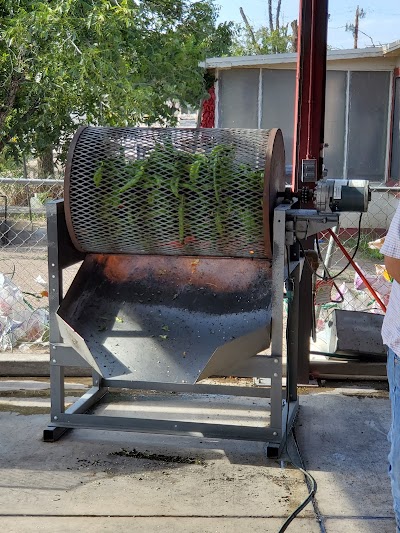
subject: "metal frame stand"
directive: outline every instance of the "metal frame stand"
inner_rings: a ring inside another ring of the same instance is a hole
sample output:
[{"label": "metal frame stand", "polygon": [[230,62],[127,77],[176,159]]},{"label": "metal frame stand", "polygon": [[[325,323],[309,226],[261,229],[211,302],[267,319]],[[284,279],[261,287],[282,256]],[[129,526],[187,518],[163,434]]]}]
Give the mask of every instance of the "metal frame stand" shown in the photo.
[{"label": "metal frame stand", "polygon": [[[299,258],[285,265],[286,246],[291,233],[288,229],[288,220],[294,217],[289,205],[282,205],[276,208],[274,215],[274,254],[272,268],[272,306],[273,312],[271,348],[271,356],[256,356],[250,359],[253,370],[257,369],[259,377],[270,379],[270,386],[251,387],[199,384],[162,383],[129,381],[114,378],[106,379],[93,370],[92,374],[93,386],[69,408],[65,410],[64,368],[70,366],[89,368],[88,363],[70,346],[63,343],[57,323],[56,313],[62,299],[62,277],[63,269],[84,259],[84,255],[77,251],[71,243],[65,223],[63,200],[49,203],[47,207],[49,252],[48,256],[49,268],[50,346],[51,423],[44,431],[44,440],[48,442],[57,441],[69,428],[86,428],[190,435],[202,433],[204,437],[267,441],[268,457],[278,457],[286,441],[286,437],[294,422],[299,406],[297,393],[299,294],[304,259]],[[201,423],[190,421],[163,420],[84,414],[109,392],[109,388],[122,388],[142,390],[169,391],[200,394],[216,394],[270,399],[270,427],[248,427],[211,423]],[[292,296],[289,300],[289,320],[287,332],[287,359],[286,386],[284,386],[283,319],[283,289],[285,280],[290,278],[292,285]]]}]

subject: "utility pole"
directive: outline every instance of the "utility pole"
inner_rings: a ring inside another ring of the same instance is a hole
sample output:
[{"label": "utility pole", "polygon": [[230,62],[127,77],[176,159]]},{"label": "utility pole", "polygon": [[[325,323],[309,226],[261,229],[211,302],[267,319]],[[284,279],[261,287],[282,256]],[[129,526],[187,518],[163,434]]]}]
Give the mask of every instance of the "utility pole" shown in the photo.
[{"label": "utility pole", "polygon": [[[353,31],[354,41],[354,48],[357,49],[358,47],[358,39],[359,33],[365,33],[360,30],[359,29],[359,23],[360,19],[365,18],[366,14],[366,12],[362,8],[361,11],[358,5],[357,6],[355,17],[355,22],[354,26],[350,25],[349,24],[348,29],[346,24],[346,29]],[[374,44],[372,38],[367,35],[371,40],[372,43],[374,47]]]},{"label": "utility pole", "polygon": [[358,47],[358,38],[359,28],[359,24],[360,12],[358,4],[357,6],[355,17],[354,32],[354,49],[357,49]]},{"label": "utility pole", "polygon": [[375,46],[373,41],[371,37],[363,32],[359,29],[360,19],[361,19],[365,18],[366,14],[366,12],[357,5],[357,7],[355,15],[355,23],[353,24],[346,24],[345,31],[349,31],[352,32],[354,39],[354,48],[357,49],[358,47],[358,41],[359,33],[361,33],[367,36],[371,41],[373,46]]}]

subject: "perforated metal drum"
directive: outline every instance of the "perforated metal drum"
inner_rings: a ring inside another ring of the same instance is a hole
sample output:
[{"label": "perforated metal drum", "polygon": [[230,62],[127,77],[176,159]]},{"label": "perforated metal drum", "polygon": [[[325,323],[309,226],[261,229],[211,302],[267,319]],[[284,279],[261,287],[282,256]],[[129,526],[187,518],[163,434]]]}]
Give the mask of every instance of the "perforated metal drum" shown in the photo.
[{"label": "perforated metal drum", "polygon": [[280,130],[138,128],[105,128],[85,127],[77,132],[70,148],[65,181],[65,202],[67,223],[72,241],[77,248],[85,252],[111,254],[187,255],[217,257],[251,257],[271,260],[270,220],[277,192],[285,187],[284,147]]}]

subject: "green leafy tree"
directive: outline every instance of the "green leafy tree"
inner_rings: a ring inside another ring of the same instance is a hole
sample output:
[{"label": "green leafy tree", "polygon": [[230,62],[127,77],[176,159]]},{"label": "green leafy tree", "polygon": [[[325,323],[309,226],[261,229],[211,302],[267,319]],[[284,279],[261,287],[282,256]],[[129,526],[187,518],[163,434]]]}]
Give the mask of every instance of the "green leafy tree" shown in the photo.
[{"label": "green leafy tree", "polygon": [[80,123],[117,126],[144,124],[174,124],[177,102],[184,104],[197,104],[204,93],[203,74],[197,63],[207,56],[226,54],[231,42],[232,28],[230,23],[216,24],[218,12],[213,0],[190,1],[184,0],[3,0],[0,4],[0,152],[19,154],[30,151],[40,156],[48,152],[49,147],[65,146]]},{"label": "green leafy tree", "polygon": [[254,39],[248,30],[244,25],[240,24],[235,26],[235,32],[233,42],[231,48],[231,54],[235,56],[254,55],[267,54],[282,53],[294,51],[292,44],[292,37],[286,25],[282,26],[278,29],[271,31],[265,25],[253,31]]}]

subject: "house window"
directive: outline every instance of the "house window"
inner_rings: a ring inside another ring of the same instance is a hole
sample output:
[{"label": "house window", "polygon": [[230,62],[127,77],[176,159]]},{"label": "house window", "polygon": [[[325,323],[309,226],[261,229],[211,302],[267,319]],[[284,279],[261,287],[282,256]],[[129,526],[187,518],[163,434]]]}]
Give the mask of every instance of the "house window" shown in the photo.
[{"label": "house window", "polygon": [[344,156],[346,120],[346,96],[347,74],[345,71],[327,71],[326,76],[326,94],[325,117],[325,130],[324,139],[327,146],[324,151],[324,163],[325,167],[328,172],[328,177],[340,179],[344,177]]},{"label": "house window", "polygon": [[395,80],[395,84],[393,120],[392,139],[391,138],[392,146],[392,152],[390,174],[391,179],[398,181],[400,180],[400,79],[398,76]]},{"label": "house window", "polygon": [[285,144],[286,164],[292,165],[293,149],[294,123],[296,80],[296,71],[292,70],[281,70],[263,69],[262,74],[262,87],[261,128],[269,129],[272,128],[281,128],[283,135]]},{"label": "house window", "polygon": [[219,114],[218,127],[227,128],[258,128],[258,102],[259,80],[259,69],[237,69],[220,71],[218,75],[219,104],[218,111]]},{"label": "house window", "polygon": [[[388,143],[388,122],[391,73],[387,71],[348,71],[328,70],[326,78],[325,141],[329,146],[325,148],[324,162],[329,178],[367,179],[373,182],[383,182],[386,176]],[[281,128],[284,136],[287,166],[292,164],[296,80],[296,73],[294,69],[240,68],[219,71],[218,127],[227,128]],[[399,152],[400,128],[400,81],[396,79],[396,104],[392,144],[391,176],[400,180],[400,156]]]},{"label": "house window", "polygon": [[362,178],[372,181],[384,181],[387,147],[387,138],[390,72],[350,72],[349,96],[347,162],[347,178]]}]

